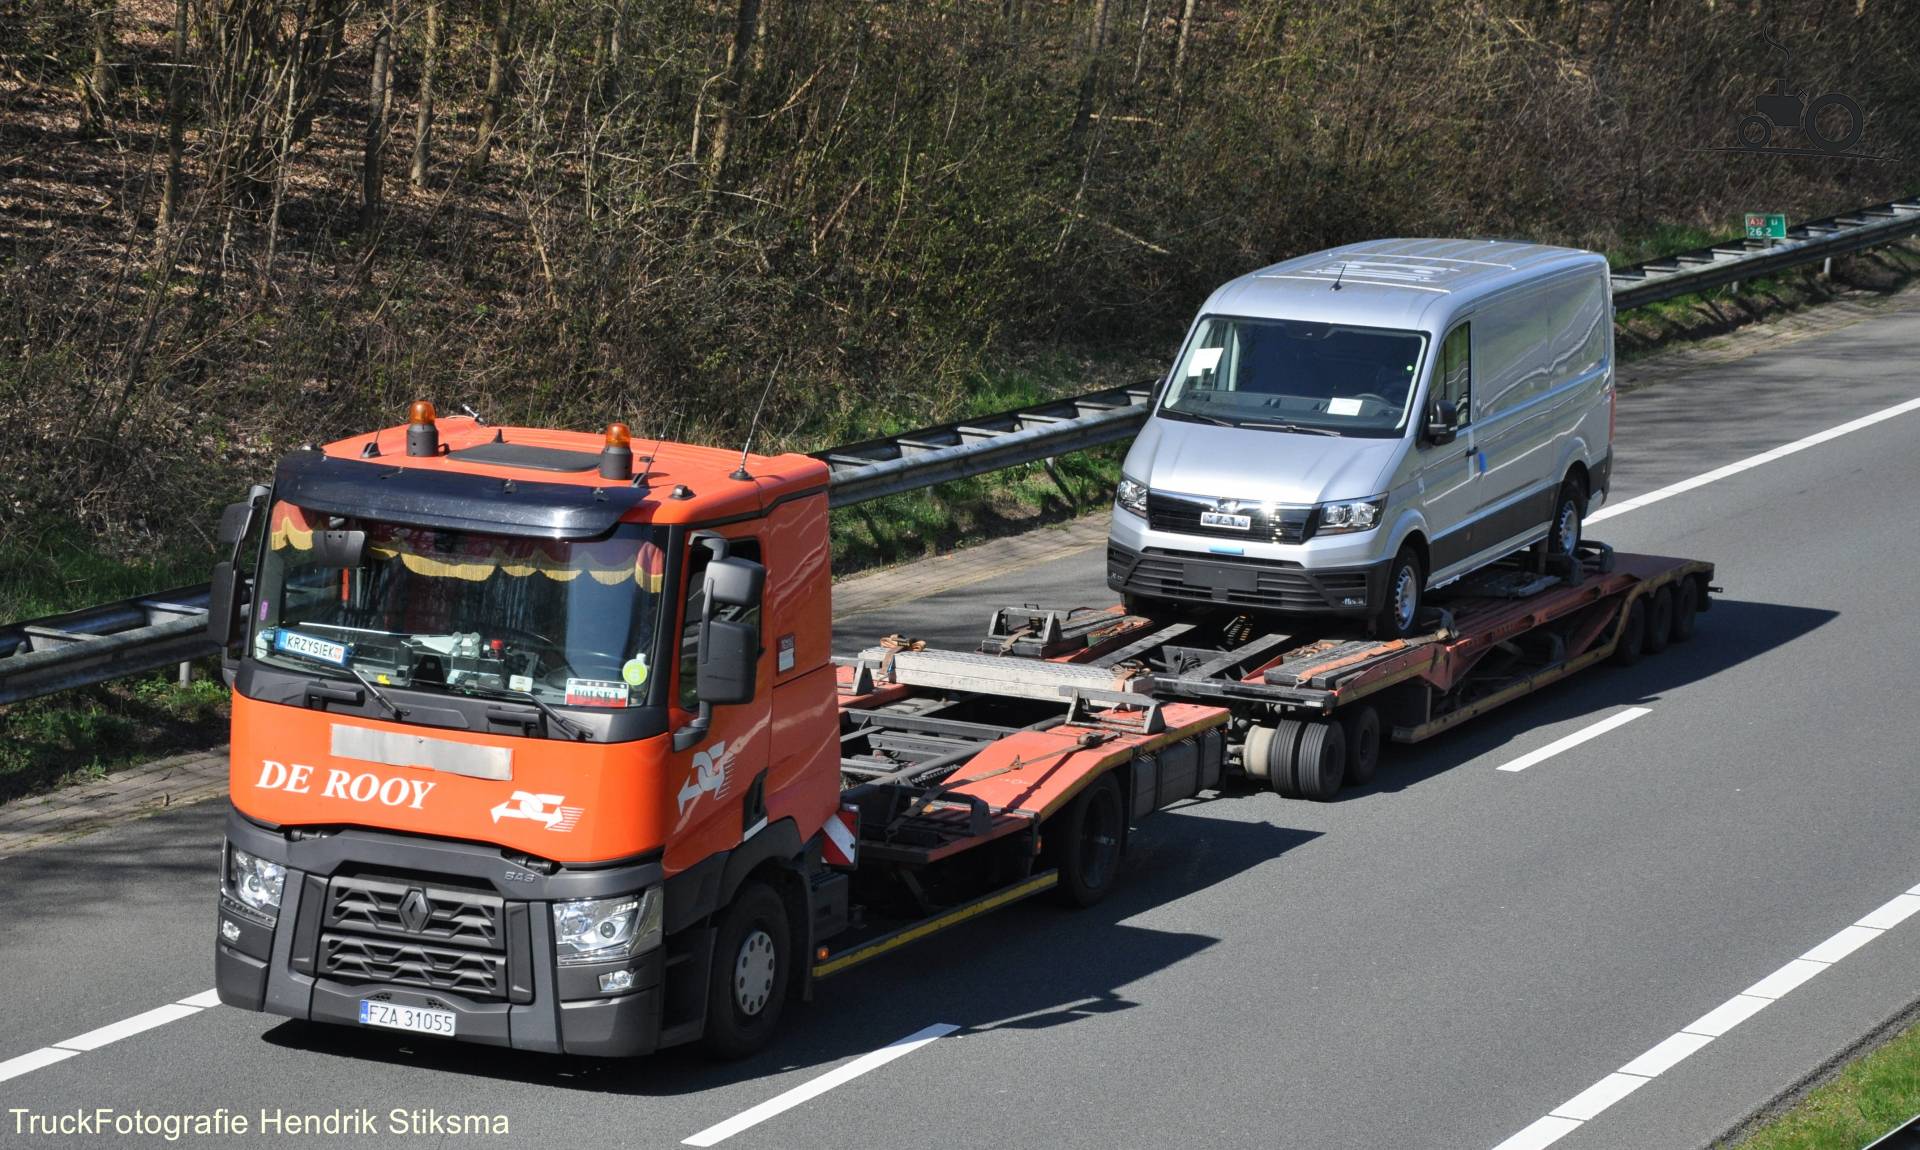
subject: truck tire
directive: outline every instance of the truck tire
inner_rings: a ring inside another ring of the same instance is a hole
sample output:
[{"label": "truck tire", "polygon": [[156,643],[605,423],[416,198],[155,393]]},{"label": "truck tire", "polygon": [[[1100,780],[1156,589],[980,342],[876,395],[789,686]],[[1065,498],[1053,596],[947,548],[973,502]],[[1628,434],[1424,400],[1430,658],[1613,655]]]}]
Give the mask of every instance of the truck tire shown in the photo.
[{"label": "truck tire", "polygon": [[1336,797],[1344,781],[1347,761],[1347,748],[1344,730],[1339,723],[1314,721],[1300,724],[1304,728],[1296,745],[1293,768],[1295,790],[1299,797],[1318,802],[1330,801]]},{"label": "truck tire", "polygon": [[1059,873],[1056,900],[1070,906],[1089,907],[1104,899],[1116,883],[1119,872],[1124,821],[1121,787],[1112,772],[1107,772],[1082,791],[1054,821],[1055,825],[1046,834],[1050,856]]},{"label": "truck tire", "polygon": [[1415,633],[1421,608],[1424,603],[1424,572],[1417,552],[1410,546],[1403,545],[1390,565],[1383,586],[1383,601],[1373,619],[1374,634],[1380,639],[1389,640],[1408,637]]},{"label": "truck tire", "polygon": [[1295,756],[1305,723],[1297,720],[1279,719],[1270,727],[1255,727],[1250,730],[1244,756],[1248,763],[1248,773],[1263,779],[1274,792],[1285,798],[1301,798],[1294,772]]},{"label": "truck tire", "polygon": [[1701,593],[1698,580],[1689,576],[1674,583],[1673,614],[1671,636],[1672,642],[1683,643],[1691,639],[1694,633]]},{"label": "truck tire", "polygon": [[1378,710],[1370,704],[1356,704],[1339,719],[1345,735],[1346,753],[1345,785],[1362,788],[1371,782],[1376,772],[1381,749],[1382,725]]},{"label": "truck tire", "polygon": [[1587,494],[1584,484],[1574,476],[1570,476],[1564,481],[1556,499],[1554,516],[1549,526],[1547,541],[1549,555],[1571,556],[1577,554],[1579,543],[1583,535],[1583,523],[1587,505]]},{"label": "truck tire", "polygon": [[1642,657],[1647,626],[1647,614],[1645,601],[1644,596],[1634,601],[1627,610],[1611,660],[1616,666],[1629,667],[1638,663]]},{"label": "truck tire", "polygon": [[1670,639],[1675,612],[1674,593],[1670,587],[1662,587],[1653,592],[1649,605],[1643,648],[1649,654],[1657,654],[1665,650]]},{"label": "truck tire", "polygon": [[712,956],[703,1046],[707,1053],[721,1059],[741,1059],[763,1049],[776,1031],[791,979],[793,951],[789,920],[784,901],[764,882],[749,879],[719,915]]}]

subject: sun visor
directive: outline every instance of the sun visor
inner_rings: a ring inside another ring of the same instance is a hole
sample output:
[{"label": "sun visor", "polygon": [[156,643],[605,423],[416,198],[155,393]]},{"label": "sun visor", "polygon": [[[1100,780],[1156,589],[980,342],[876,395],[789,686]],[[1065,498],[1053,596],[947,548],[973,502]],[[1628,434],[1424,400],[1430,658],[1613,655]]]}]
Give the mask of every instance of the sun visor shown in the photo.
[{"label": "sun visor", "polygon": [[647,490],[622,484],[597,487],[569,484],[512,481],[455,472],[342,459],[304,450],[282,459],[276,471],[274,498],[309,510],[429,527],[555,539],[586,539],[605,534],[648,497]]}]

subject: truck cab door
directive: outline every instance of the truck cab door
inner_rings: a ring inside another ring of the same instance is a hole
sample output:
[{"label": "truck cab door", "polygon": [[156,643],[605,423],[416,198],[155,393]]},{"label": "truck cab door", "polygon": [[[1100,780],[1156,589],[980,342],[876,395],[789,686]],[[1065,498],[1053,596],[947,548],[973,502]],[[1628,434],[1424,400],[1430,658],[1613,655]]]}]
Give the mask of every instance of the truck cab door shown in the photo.
[{"label": "truck cab door", "polygon": [[[667,780],[670,829],[663,862],[669,874],[717,853],[731,849],[764,826],[766,775],[771,753],[771,666],[763,635],[758,648],[758,681],[762,686],[749,701],[712,705],[708,729],[669,754]],[[688,730],[702,710],[696,673],[700,627],[706,608],[702,586],[711,553],[695,534],[685,545],[678,625],[679,646],[670,687],[670,711],[675,731]],[[730,555],[759,562],[761,546],[756,535],[727,533]],[[724,617],[760,626],[760,609],[719,607]]]}]

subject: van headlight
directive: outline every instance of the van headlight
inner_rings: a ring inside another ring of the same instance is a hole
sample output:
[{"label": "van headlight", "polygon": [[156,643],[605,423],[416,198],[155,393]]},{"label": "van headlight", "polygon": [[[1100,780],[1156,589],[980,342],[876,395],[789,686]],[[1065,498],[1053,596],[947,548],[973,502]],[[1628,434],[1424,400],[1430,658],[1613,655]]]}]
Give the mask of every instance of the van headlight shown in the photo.
[{"label": "van headlight", "polygon": [[658,947],[662,939],[663,902],[660,887],[653,887],[640,894],[608,899],[565,901],[552,905],[558,962],[563,966],[617,960]]},{"label": "van headlight", "polygon": [[1123,475],[1117,486],[1115,500],[1117,505],[1122,509],[1141,518],[1147,518],[1147,504],[1148,488],[1144,483]]},{"label": "van headlight", "polygon": [[1324,503],[1316,506],[1316,534],[1341,534],[1371,530],[1380,523],[1387,497],[1383,495],[1373,499]]}]

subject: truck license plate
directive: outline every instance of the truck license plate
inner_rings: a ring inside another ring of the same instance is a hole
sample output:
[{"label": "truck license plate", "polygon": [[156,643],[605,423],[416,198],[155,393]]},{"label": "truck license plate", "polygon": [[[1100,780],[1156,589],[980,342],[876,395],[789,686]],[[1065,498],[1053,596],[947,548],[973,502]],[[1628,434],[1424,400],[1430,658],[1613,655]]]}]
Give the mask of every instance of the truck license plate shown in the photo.
[{"label": "truck license plate", "polygon": [[454,1012],[368,1000],[360,1000],[360,1023],[368,1025],[450,1037],[455,1034],[456,1016]]},{"label": "truck license plate", "polygon": [[1200,517],[1203,526],[1241,530],[1249,530],[1251,525],[1251,516],[1213,511],[1202,511]]}]

